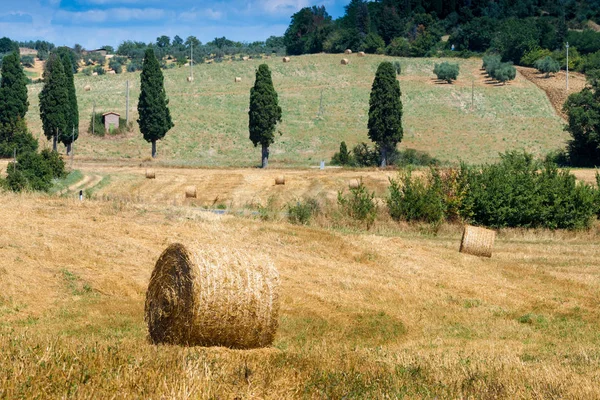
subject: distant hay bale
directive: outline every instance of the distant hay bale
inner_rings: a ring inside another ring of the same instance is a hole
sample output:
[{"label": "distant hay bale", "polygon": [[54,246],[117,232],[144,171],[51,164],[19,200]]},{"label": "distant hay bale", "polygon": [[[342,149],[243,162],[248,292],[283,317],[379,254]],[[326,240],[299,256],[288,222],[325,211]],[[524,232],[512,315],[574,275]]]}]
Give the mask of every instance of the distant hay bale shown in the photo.
[{"label": "distant hay bale", "polygon": [[275,178],[275,184],[278,185],[285,185],[285,177],[284,175],[280,175]]},{"label": "distant hay bale", "polygon": [[249,57],[247,56],[245,56],[243,57],[242,58],[243,61],[248,61],[249,59]]},{"label": "distant hay bale", "polygon": [[349,189],[355,189],[359,188],[361,181],[358,179],[353,179],[348,182]]},{"label": "distant hay bale", "polygon": [[291,61],[290,57],[283,57],[283,62],[285,63],[289,63]]},{"label": "distant hay bale", "polygon": [[484,257],[491,257],[495,239],[496,231],[483,228],[466,225],[463,234],[459,252]]},{"label": "distant hay bale", "polygon": [[145,319],[148,325],[149,337],[151,342],[192,346],[222,346],[240,349],[265,347],[272,344],[278,325],[279,297],[279,273],[268,260],[256,258],[232,249],[215,249],[210,246],[190,248],[178,243],[169,246],[160,256],[151,275],[145,302]]},{"label": "distant hay bale", "polygon": [[110,70],[106,72],[108,73],[106,74],[116,74],[116,71],[112,70]]},{"label": "distant hay bale", "polygon": [[344,53],[348,55],[351,54],[352,54],[352,50],[348,49],[346,49]]},{"label": "distant hay bale", "polygon": [[341,64],[343,65],[347,65],[349,64],[349,60],[345,58],[341,60]]},{"label": "distant hay bale", "polygon": [[155,179],[155,171],[151,169],[147,169],[145,173],[146,180],[147,179]]},{"label": "distant hay bale", "polygon": [[92,72],[92,76],[98,76],[98,73],[96,72]]},{"label": "distant hay bale", "polygon": [[196,198],[197,196],[197,190],[196,186],[187,186],[185,189],[185,197],[188,198]]},{"label": "distant hay bale", "polygon": [[242,81],[241,77],[236,77],[235,79],[235,83],[238,83]]},{"label": "distant hay bale", "polygon": [[91,91],[91,86],[89,85],[85,85],[84,88],[85,91]]},{"label": "distant hay bale", "polygon": [[188,82],[193,82],[194,78],[190,76],[188,76],[187,79]]},{"label": "distant hay bale", "polygon": [[358,57],[365,57],[365,52],[361,52],[363,51],[359,52],[358,55],[357,53]]}]

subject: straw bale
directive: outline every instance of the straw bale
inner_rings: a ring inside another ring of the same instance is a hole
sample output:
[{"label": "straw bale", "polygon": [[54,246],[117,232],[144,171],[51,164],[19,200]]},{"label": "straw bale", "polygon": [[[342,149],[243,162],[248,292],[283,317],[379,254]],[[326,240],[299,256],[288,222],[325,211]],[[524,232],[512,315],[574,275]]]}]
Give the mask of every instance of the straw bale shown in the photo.
[{"label": "straw bale", "polygon": [[146,179],[154,179],[156,178],[155,173],[156,172],[152,169],[147,169],[145,173],[145,174]]},{"label": "straw bale", "polygon": [[85,91],[91,91],[91,86],[89,85],[85,85],[84,88]]},{"label": "straw bale", "polygon": [[341,60],[341,64],[343,65],[347,65],[349,64],[349,60],[345,58]]},{"label": "straw bale", "polygon": [[279,274],[270,262],[233,249],[194,246],[190,247],[177,243],[169,246],[160,256],[151,275],[145,302],[145,319],[148,325],[150,341],[156,344],[161,343],[195,346],[222,346],[240,349],[264,347],[272,344],[278,325],[279,297]]},{"label": "straw bale", "polygon": [[108,73],[106,74],[116,74],[116,71],[112,70],[110,70],[106,72]]},{"label": "straw bale", "polygon": [[357,54],[359,58],[360,57],[365,57],[365,52],[362,51]]},{"label": "straw bale", "polygon": [[188,198],[196,198],[197,196],[197,190],[196,186],[187,186],[185,190],[185,197]]},{"label": "straw bale", "polygon": [[188,82],[193,82],[194,78],[190,76],[188,76],[187,79]]},{"label": "straw bale", "polygon": [[276,185],[285,185],[285,176],[283,175],[281,175],[276,177],[275,182]]},{"label": "straw bale", "polygon": [[242,58],[243,61],[248,61],[249,59],[249,57],[247,56],[245,56],[243,57]]},{"label": "straw bale", "polygon": [[353,179],[348,182],[349,189],[355,189],[359,188],[360,184],[360,180],[358,179]]},{"label": "straw bale", "polygon": [[283,57],[283,62],[285,63],[289,63],[291,61],[290,57]]},{"label": "straw bale", "polygon": [[495,239],[496,231],[483,228],[465,225],[460,247],[460,252],[483,257],[491,257]]},{"label": "straw bale", "polygon": [[348,55],[352,54],[352,50],[350,49],[346,49],[344,53]]},{"label": "straw bale", "polygon": [[235,83],[238,83],[242,81],[241,77],[236,77],[235,79]]},{"label": "straw bale", "polygon": [[98,76],[98,73],[96,72],[92,72],[92,76]]}]

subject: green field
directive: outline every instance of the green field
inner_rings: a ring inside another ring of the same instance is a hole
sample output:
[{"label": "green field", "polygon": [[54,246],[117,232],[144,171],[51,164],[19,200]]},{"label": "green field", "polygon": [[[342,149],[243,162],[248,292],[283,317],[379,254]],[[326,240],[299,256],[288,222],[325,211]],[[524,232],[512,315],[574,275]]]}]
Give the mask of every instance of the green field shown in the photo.
[{"label": "green field", "polygon": [[[278,128],[282,133],[271,149],[271,163],[277,166],[302,166],[315,165],[322,159],[329,160],[343,139],[351,146],[367,140],[368,100],[374,74],[379,62],[392,59],[384,56],[350,57],[350,66],[340,66],[341,55],[312,55],[292,58],[291,63],[285,64],[279,59],[256,60],[197,65],[194,70],[194,83],[186,82],[189,68],[179,68],[165,71],[165,85],[175,126],[158,145],[159,160],[166,164],[208,166],[256,166],[260,159],[259,149],[254,149],[248,138],[248,115],[249,90],[253,83],[255,68],[262,62],[268,63],[273,72],[273,78],[283,111],[283,121]],[[400,59],[403,71],[400,78],[404,108],[404,139],[399,147],[423,150],[442,160],[449,161],[488,162],[498,157],[498,153],[511,149],[524,149],[540,156],[563,145],[568,136],[562,129],[563,121],[556,115],[544,93],[520,75],[507,86],[489,84],[479,69],[480,59],[458,60],[462,72],[454,85],[439,84],[433,79],[432,68],[437,59]],[[137,99],[139,95],[139,72],[89,77],[79,74],[74,78],[78,94],[82,135],[76,144],[77,157],[97,159],[138,159],[150,156],[150,145],[144,142],[136,126],[133,132],[121,137],[92,137],[87,131],[94,103],[98,112],[115,111],[125,115],[125,96],[126,80],[130,81],[130,110],[133,121],[137,116]],[[38,110],[38,95],[43,85],[30,85],[30,111],[27,117],[33,135],[44,140]],[[323,114],[319,116],[321,92],[323,101]],[[242,77],[242,83],[234,83],[234,77]],[[83,91],[86,85],[91,85],[91,91]]]}]

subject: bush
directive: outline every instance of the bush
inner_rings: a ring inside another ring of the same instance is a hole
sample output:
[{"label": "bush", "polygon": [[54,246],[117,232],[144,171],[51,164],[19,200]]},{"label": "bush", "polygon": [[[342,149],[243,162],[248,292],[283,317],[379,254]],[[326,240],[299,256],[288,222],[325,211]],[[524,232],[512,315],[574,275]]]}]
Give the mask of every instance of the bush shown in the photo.
[{"label": "bush", "polygon": [[443,62],[439,64],[435,64],[433,72],[437,77],[437,79],[445,81],[451,84],[453,80],[456,80],[459,74],[459,64],[451,64],[447,62]]},{"label": "bush", "polygon": [[530,67],[534,66],[535,62],[543,58],[548,56],[552,56],[552,52],[550,50],[537,48],[532,50],[531,50],[524,54],[520,61],[521,65]]},{"label": "bush", "polygon": [[320,212],[320,207],[318,203],[315,199],[307,199],[304,201],[298,201],[294,204],[292,203],[287,205],[288,211],[288,221],[294,224],[308,225],[312,217]]},{"label": "bush", "polygon": [[115,59],[117,58],[112,58],[109,62],[109,68],[116,72],[114,73],[120,74],[122,71],[123,67],[120,61],[121,60]]},{"label": "bush", "polygon": [[401,65],[399,61],[394,61],[393,60],[392,65],[396,73],[396,75],[400,75],[401,73]]},{"label": "bush", "polygon": [[492,77],[499,82],[505,84],[505,82],[515,79],[516,75],[516,68],[512,65],[508,63],[502,63],[496,68],[494,70]]},{"label": "bush", "polygon": [[333,157],[332,156],[331,164],[334,165],[339,165],[343,166],[345,165],[349,165],[353,162],[352,157],[350,153],[347,149],[346,143],[343,141],[340,143],[340,147],[339,152],[335,153]]},{"label": "bush", "polygon": [[546,57],[539,59],[534,63],[534,67],[541,72],[546,74],[546,78],[550,77],[550,73],[555,73],[559,71],[560,67],[559,63],[550,56],[546,56]]},{"label": "bush", "polygon": [[103,67],[99,65],[93,68],[93,72],[95,72],[99,75],[104,75],[105,73],[105,71]]},{"label": "bush", "polygon": [[370,32],[365,38],[360,48],[362,50],[367,53],[373,54],[378,53],[383,53],[385,48],[385,42],[380,36],[373,32]]},{"label": "bush", "polygon": [[390,158],[390,164],[403,167],[412,165],[413,166],[435,166],[440,164],[439,160],[433,157],[429,153],[410,148],[395,152]]},{"label": "bush", "polygon": [[0,142],[0,157],[10,158],[14,157],[15,149],[17,154],[28,152],[36,152],[38,148],[38,141],[27,131],[27,127],[24,120],[19,119],[14,126],[10,124],[0,127],[0,137],[4,138]]},{"label": "bush", "polygon": [[493,227],[532,227],[578,229],[588,227],[596,211],[595,200],[598,192],[588,185],[577,183],[576,178],[567,171],[559,171],[555,164],[548,163],[541,165],[533,160],[532,156],[525,153],[510,152],[502,155],[501,163],[483,166],[479,169],[474,168],[468,172],[468,182],[469,188],[464,201],[472,207],[472,221],[477,224]]},{"label": "bush", "polygon": [[379,166],[379,160],[380,154],[376,147],[372,149],[366,143],[362,142],[354,147],[352,151],[354,164],[356,166],[362,167],[373,166]]},{"label": "bush", "polygon": [[52,177],[57,179],[62,178],[66,176],[65,165],[64,161],[61,156],[57,152],[51,151],[48,149],[44,149],[40,154],[43,159],[49,167],[52,173]]},{"label": "bush", "polygon": [[394,220],[417,221],[422,221],[430,223],[439,223],[445,218],[445,208],[443,200],[441,180],[438,170],[431,170],[430,176],[427,183],[417,177],[413,179],[410,171],[400,176],[398,180],[390,178],[389,195],[386,201],[390,215]]},{"label": "bush", "polygon": [[52,185],[52,181],[54,174],[51,166],[42,155],[34,152],[26,152],[17,157],[17,164],[10,163],[7,172],[6,184],[11,190],[18,191],[26,189],[37,191],[48,191]]},{"label": "bush", "polygon": [[140,71],[142,70],[142,63],[135,60],[132,60],[127,66],[127,72],[131,72]]},{"label": "bush", "polygon": [[25,67],[32,68],[35,66],[35,60],[33,56],[29,55],[24,55],[26,56],[21,56],[21,62]]},{"label": "bush", "polygon": [[337,202],[343,214],[348,217],[366,224],[367,229],[370,229],[375,220],[377,213],[377,206],[374,200],[374,192],[370,193],[368,191],[361,180],[357,188],[350,189],[350,193],[344,196],[343,191],[338,192]]},{"label": "bush", "polygon": [[403,57],[407,57],[411,55],[411,48],[410,44],[408,40],[402,37],[397,37],[392,40],[385,50],[387,55],[394,56]]}]

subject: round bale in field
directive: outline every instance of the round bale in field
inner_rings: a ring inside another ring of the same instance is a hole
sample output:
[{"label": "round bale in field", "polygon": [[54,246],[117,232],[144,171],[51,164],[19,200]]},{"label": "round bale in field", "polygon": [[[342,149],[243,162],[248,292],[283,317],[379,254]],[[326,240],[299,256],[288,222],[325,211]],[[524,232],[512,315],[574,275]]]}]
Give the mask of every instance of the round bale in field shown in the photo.
[{"label": "round bale in field", "polygon": [[346,49],[344,53],[348,55],[351,54],[352,54],[352,50],[348,49]]},{"label": "round bale in field", "polygon": [[98,73],[96,72],[92,72],[92,76],[98,76]]},{"label": "round bale in field", "polygon": [[349,190],[350,189],[357,189],[360,187],[361,181],[362,180],[356,179],[351,179],[348,183]]},{"label": "round bale in field", "polygon": [[283,60],[281,60],[285,63],[289,63],[291,61],[290,57],[283,57]]},{"label": "round bale in field", "polygon": [[185,197],[188,198],[196,198],[197,196],[197,190],[196,186],[187,186],[185,190]]},{"label": "round bale in field", "polygon": [[85,91],[91,91],[91,86],[89,85],[85,85],[84,88]]},{"label": "round bale in field", "polygon": [[154,179],[156,178],[155,171],[152,169],[147,169],[145,173],[146,180],[147,179]]},{"label": "round bale in field", "polygon": [[285,185],[285,177],[284,175],[280,175],[275,178],[275,184],[278,185]]},{"label": "round bale in field", "polygon": [[361,52],[363,51],[359,52],[358,55],[357,53],[358,57],[365,57],[365,52]]},{"label": "round bale in field", "polygon": [[235,83],[240,83],[242,81],[241,77],[236,77],[235,79]]},{"label": "round bale in field", "polygon": [[495,239],[496,231],[483,228],[467,225],[465,225],[459,251],[463,253],[484,257],[491,257]]},{"label": "round bale in field", "polygon": [[221,346],[242,349],[266,347],[272,344],[278,325],[279,297],[279,274],[270,261],[252,256],[247,252],[224,248],[215,248],[209,245],[190,247],[176,243],[169,246],[160,256],[151,275],[145,302],[145,319],[148,325],[150,340],[156,344],[162,343],[189,346]]},{"label": "round bale in field", "polygon": [[341,60],[341,64],[343,65],[347,65],[349,64],[349,60],[345,58]]},{"label": "round bale in field", "polygon": [[188,82],[193,82],[194,78],[190,76],[188,76],[187,79]]}]

